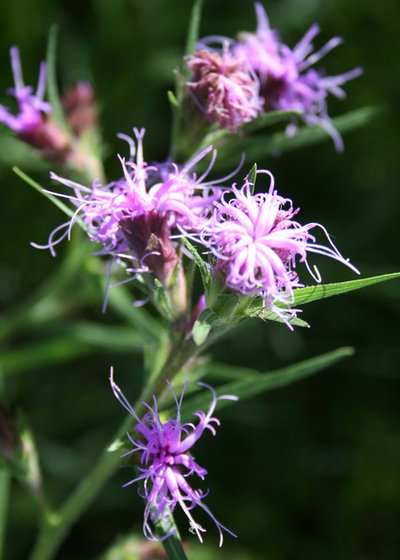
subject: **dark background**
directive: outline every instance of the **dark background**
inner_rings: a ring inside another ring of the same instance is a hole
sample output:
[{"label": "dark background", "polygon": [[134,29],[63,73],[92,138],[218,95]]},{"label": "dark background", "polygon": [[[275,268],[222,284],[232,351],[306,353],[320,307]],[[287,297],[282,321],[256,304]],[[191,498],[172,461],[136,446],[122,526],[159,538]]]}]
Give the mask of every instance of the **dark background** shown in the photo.
[{"label": "dark background", "polygon": [[[254,321],[241,335],[214,348],[216,359],[265,371],[346,345],[355,346],[356,355],[312,379],[237,405],[221,413],[222,427],[217,440],[200,441],[195,458],[209,470],[209,505],[219,519],[240,536],[236,544],[228,536],[223,549],[217,552],[214,530],[211,526],[199,559],[215,549],[213,558],[265,558],[269,560],[334,560],[396,559],[400,548],[398,522],[400,518],[399,349],[400,290],[398,280],[305,307],[303,315],[312,328],[291,333],[286,327]],[[343,102],[330,99],[331,116],[366,105],[382,106],[386,110],[369,125],[345,136],[345,154],[336,154],[331,140],[259,163],[274,171],[279,191],[301,207],[300,221],[321,221],[333,235],[341,251],[367,276],[399,271],[399,110],[400,76],[398,72],[400,7],[397,0],[285,0],[266,4],[272,27],[280,28],[283,41],[293,46],[315,20],[323,29],[315,42],[319,47],[334,35],[342,35],[346,42],[323,60],[329,74],[336,74],[361,64],[365,74],[345,87],[349,97]],[[26,83],[36,83],[39,62],[44,56],[49,26],[59,24],[59,71],[61,88],[66,89],[79,79],[88,79],[94,84],[100,108],[108,177],[119,176],[116,132],[130,133],[132,126],[146,126],[145,151],[147,161],[164,159],[169,147],[170,111],[165,91],[173,87],[172,74],[182,55],[191,2],[182,0],[93,0],[89,2],[38,0],[17,0],[0,5],[0,101],[8,105],[4,90],[12,83],[7,49],[13,44],[19,44]],[[6,407],[22,409],[35,433],[51,498],[58,504],[85,473],[123,416],[111,398],[107,380],[110,363],[117,367],[129,395],[133,395],[142,365],[139,356],[121,356],[105,351],[65,364],[38,368],[9,378],[1,390]],[[0,131],[1,245],[0,270],[0,303],[6,312],[22,302],[58,266],[48,253],[31,249],[29,241],[45,241],[49,231],[60,222],[60,212],[17,178],[9,168],[16,162],[39,181],[48,185],[48,169],[35,167],[18,151],[8,149],[10,134]],[[131,473],[121,469],[77,523],[56,559],[94,559],[118,536],[140,529],[143,506],[134,488],[120,489]],[[35,535],[36,506],[17,482],[12,488],[6,559],[19,560],[27,556]],[[217,34],[232,36],[238,31],[256,28],[252,1],[205,1],[200,35]],[[324,281],[348,280],[353,276],[339,266],[320,263]],[[16,333],[2,350],[22,348],[32,335]],[[112,321],[112,315],[105,319],[91,307],[81,317]],[[180,524],[185,538],[186,522]]]}]

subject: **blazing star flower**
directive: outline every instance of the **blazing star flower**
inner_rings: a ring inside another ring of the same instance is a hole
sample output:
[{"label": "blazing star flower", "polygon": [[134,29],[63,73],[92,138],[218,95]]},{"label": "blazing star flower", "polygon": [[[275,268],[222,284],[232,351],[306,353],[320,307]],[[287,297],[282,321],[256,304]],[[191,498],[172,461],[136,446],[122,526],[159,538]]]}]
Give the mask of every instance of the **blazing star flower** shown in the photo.
[{"label": "blazing star flower", "polygon": [[[347,96],[341,86],[346,82],[357,77],[362,73],[362,69],[358,67],[348,72],[335,76],[326,76],[324,70],[317,70],[310,68],[331,50],[343,42],[340,37],[334,37],[318,51],[314,52],[312,40],[320,31],[319,26],[314,24],[295,47],[291,49],[280,41],[278,34],[275,30],[271,30],[266,13],[261,4],[257,2],[255,6],[257,21],[257,30],[255,34],[244,33],[239,36],[239,41],[233,48],[233,52],[238,56],[247,58],[251,67],[260,80],[260,92],[264,100],[264,110],[296,110],[300,111],[305,122],[310,125],[320,125],[330,134],[338,151],[343,151],[343,142],[339,133],[333,126],[328,115],[326,99],[330,93],[339,98]],[[293,123],[288,129],[288,134],[293,134],[297,128]]]},{"label": "blazing star flower", "polygon": [[122,405],[137,421],[135,428],[139,438],[135,439],[128,433],[127,435],[133,447],[125,456],[138,453],[140,457],[139,475],[123,486],[127,486],[139,482],[143,482],[143,490],[138,490],[139,495],[147,501],[144,514],[143,532],[147,539],[154,541],[163,540],[169,536],[173,530],[160,540],[154,534],[150,523],[160,519],[165,520],[168,514],[173,512],[178,504],[189,520],[191,532],[195,532],[198,538],[202,542],[202,534],[206,530],[192,518],[191,510],[197,505],[206,512],[216,524],[220,536],[219,547],[223,542],[223,530],[235,537],[234,533],[218,522],[214,516],[202,500],[209,493],[198,489],[193,489],[187,481],[188,477],[195,474],[203,481],[207,471],[195,462],[189,451],[207,429],[215,436],[215,427],[221,423],[213,415],[218,400],[224,399],[237,400],[236,396],[226,395],[217,397],[214,390],[208,385],[200,382],[200,386],[205,387],[211,391],[212,399],[207,413],[201,410],[194,413],[199,419],[198,424],[182,423],[180,410],[187,383],[185,384],[179,401],[169,381],[166,381],[174,397],[177,409],[177,417],[162,420],[158,411],[156,398],[153,396],[153,407],[143,402],[148,411],[140,420],[113,378],[113,371],[111,370],[110,383],[115,396]]},{"label": "blazing star flower", "polygon": [[43,122],[43,113],[48,113],[52,110],[50,104],[44,101],[46,78],[46,62],[41,62],[37,89],[35,94],[32,93],[33,87],[24,85],[19,52],[18,47],[14,46],[10,50],[11,63],[15,87],[8,90],[9,93],[16,98],[19,111],[17,115],[13,115],[6,107],[0,105],[0,122],[3,122],[6,126],[23,136],[32,134]]},{"label": "blazing star flower", "polygon": [[[70,220],[56,228],[50,235],[46,245],[33,245],[38,248],[48,248],[55,257],[55,246],[70,234],[73,225],[78,219],[87,230],[91,240],[102,244],[103,248],[99,254],[112,256],[112,262],[123,260],[129,266],[125,269],[130,276],[122,282],[128,281],[143,273],[151,273],[170,293],[177,314],[186,310],[187,303],[185,278],[182,267],[177,267],[180,256],[177,250],[177,238],[201,230],[210,217],[214,201],[221,196],[222,191],[217,185],[223,179],[212,182],[207,181],[206,177],[215,161],[216,151],[209,146],[181,168],[172,162],[159,165],[149,165],[144,161],[143,152],[144,129],[134,129],[136,142],[124,135],[119,136],[128,141],[130,146],[130,159],[119,156],[124,177],[103,187],[96,179],[91,188],[51,173],[51,178],[72,190],[72,194],[51,193],[56,196],[68,198],[77,208]],[[207,170],[198,177],[193,170],[194,166],[211,152],[211,161]],[[169,283],[175,270],[177,274],[172,289]]]},{"label": "blazing star flower", "polygon": [[194,72],[187,86],[195,101],[211,123],[219,122],[222,127],[235,131],[243,124],[255,118],[262,110],[262,105],[259,96],[259,85],[256,77],[247,63],[246,58],[232,54],[228,41],[223,41],[221,52],[208,48],[204,46],[195,52],[193,56],[186,57],[187,66]]},{"label": "blazing star flower", "polygon": [[[115,255],[133,248],[130,243],[135,232],[146,245],[154,228],[161,229],[165,226],[169,231],[172,227],[181,230],[200,230],[208,219],[214,201],[220,197],[221,189],[216,186],[219,181],[209,182],[204,180],[215,160],[216,151],[210,146],[181,168],[172,163],[158,165],[148,165],[143,158],[143,142],[144,129],[139,130],[134,128],[137,144],[137,148],[132,139],[124,135],[119,135],[130,143],[131,155],[129,160],[119,156],[123,172],[122,179],[104,186],[95,180],[91,188],[61,177],[52,172],[50,177],[73,190],[73,195],[52,194],[69,199],[77,208],[71,220],[60,226],[50,234],[48,245],[41,248],[49,248],[54,256],[54,246],[70,233],[70,229],[77,219],[81,219],[87,227],[91,240],[100,242],[107,253]],[[197,163],[213,150],[212,159],[207,171],[199,177],[192,170]],[[144,258],[145,246],[135,254],[138,259]],[[140,228],[144,228],[143,236]]]},{"label": "blazing star flower", "polygon": [[[296,315],[297,310],[291,310],[287,308],[293,302],[294,288],[303,287],[295,271],[297,257],[306,264],[308,270],[317,282],[322,281],[315,266],[312,271],[307,261],[309,253],[317,253],[337,260],[357,273],[357,269],[341,255],[324,227],[316,222],[303,225],[292,219],[299,211],[293,209],[292,200],[281,197],[274,188],[274,179],[271,173],[265,170],[258,170],[257,174],[267,174],[271,180],[268,192],[252,194],[253,185],[246,179],[240,190],[234,184],[231,191],[226,191],[224,198],[215,204],[215,211],[209,225],[202,233],[203,241],[217,259],[216,271],[223,272],[227,287],[247,295],[258,295],[262,297],[266,306],[275,312],[289,325],[288,319]],[[310,231],[316,228],[322,229],[330,246],[320,245]],[[226,201],[226,196],[232,192],[234,197]]]}]

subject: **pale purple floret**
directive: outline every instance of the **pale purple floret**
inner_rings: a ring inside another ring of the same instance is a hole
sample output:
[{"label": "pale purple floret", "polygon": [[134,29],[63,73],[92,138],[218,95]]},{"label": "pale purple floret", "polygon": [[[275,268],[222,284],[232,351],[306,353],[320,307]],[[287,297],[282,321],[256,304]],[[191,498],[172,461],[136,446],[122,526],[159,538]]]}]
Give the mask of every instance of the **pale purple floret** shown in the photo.
[{"label": "pale purple floret", "polygon": [[0,104],[0,121],[20,135],[23,136],[32,134],[43,122],[43,113],[48,113],[52,110],[50,104],[44,101],[45,88],[46,82],[46,62],[41,62],[37,89],[35,94],[32,93],[33,89],[31,86],[25,86],[23,79],[19,51],[17,47],[13,46],[10,50],[10,55],[14,81],[14,88],[8,88],[8,93],[16,98],[18,105],[18,112],[15,116],[5,107]]},{"label": "pale purple floret", "polygon": [[191,511],[197,505],[206,512],[216,524],[220,536],[219,547],[223,542],[223,530],[235,537],[237,536],[216,520],[214,516],[202,500],[209,493],[200,489],[193,489],[186,479],[195,473],[202,481],[208,472],[193,460],[190,450],[207,429],[214,435],[220,420],[212,416],[218,400],[224,399],[237,400],[236,396],[228,395],[216,396],[215,392],[209,385],[200,382],[199,385],[210,390],[212,395],[211,403],[207,412],[201,410],[194,413],[198,420],[198,424],[181,422],[181,409],[186,383],[178,400],[171,384],[167,381],[174,398],[177,409],[176,418],[161,419],[155,397],[153,397],[153,407],[143,402],[148,411],[140,420],[113,378],[113,371],[111,370],[110,382],[114,394],[118,400],[137,422],[134,430],[139,434],[136,440],[128,433],[128,438],[134,448],[122,456],[139,453],[140,474],[123,486],[128,486],[137,482],[142,484],[143,491],[138,490],[140,496],[146,500],[143,529],[145,537],[152,541],[165,540],[173,531],[161,538],[155,537],[151,524],[159,519],[165,521],[167,516],[179,505],[189,520],[191,532],[195,532],[199,540],[203,543],[202,534],[206,530],[194,520]]},{"label": "pale purple floret", "polygon": [[229,41],[222,41],[222,46],[220,50],[211,49],[205,45],[201,46],[194,54],[186,57],[186,65],[193,71],[190,81],[186,84],[195,102],[205,114],[208,120],[213,123],[218,122],[222,127],[235,131],[243,124],[256,118],[262,111],[262,105],[259,95],[259,84],[245,57],[234,55],[231,50]]},{"label": "pale purple floret", "polygon": [[[258,1],[255,5],[257,20],[257,29],[255,34],[249,33],[243,33],[233,48],[234,53],[240,57],[245,56],[253,70],[260,80],[260,92],[264,99],[264,110],[296,110],[300,111],[305,122],[310,125],[320,124],[330,134],[338,151],[343,151],[343,142],[340,135],[333,125],[328,115],[326,99],[330,93],[339,98],[347,96],[341,86],[346,82],[362,74],[362,69],[358,67],[348,72],[335,76],[326,76],[323,69],[316,70],[311,67],[331,50],[343,42],[340,37],[334,37],[319,50],[314,52],[312,41],[320,30],[318,25],[314,24],[295,47],[291,49],[280,41],[277,31],[271,29],[266,13],[262,5]],[[294,134],[296,127],[292,125],[288,128],[288,132]]]},{"label": "pale purple floret", "polygon": [[[293,219],[298,211],[293,209],[292,200],[281,197],[274,188],[274,180],[272,174],[265,170],[259,170],[257,174],[266,174],[270,180],[270,186],[268,192],[252,194],[253,186],[247,179],[239,190],[234,184],[231,191],[227,191],[221,202],[216,202],[214,214],[208,227],[203,231],[202,236],[205,244],[216,257],[216,271],[223,272],[227,287],[247,295],[261,295],[266,307],[275,312],[290,326],[288,320],[296,315],[297,310],[290,309],[293,299],[295,288],[303,287],[295,271],[297,258],[305,264],[316,282],[322,281],[316,267],[311,268],[307,260],[309,253],[316,253],[335,259],[357,273],[357,269],[341,255],[324,227],[316,222],[303,225]],[[328,246],[317,243],[315,237],[310,231],[320,227],[329,242]],[[233,197],[226,199],[233,193]]]}]

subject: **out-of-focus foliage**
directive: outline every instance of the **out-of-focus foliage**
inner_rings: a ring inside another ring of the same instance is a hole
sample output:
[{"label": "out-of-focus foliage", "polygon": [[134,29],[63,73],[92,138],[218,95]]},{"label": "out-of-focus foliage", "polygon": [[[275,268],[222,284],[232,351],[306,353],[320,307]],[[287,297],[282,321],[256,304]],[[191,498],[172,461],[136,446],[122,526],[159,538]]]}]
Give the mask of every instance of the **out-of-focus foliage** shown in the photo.
[{"label": "out-of-focus foliage", "polygon": [[[201,442],[196,450],[200,463],[209,469],[210,507],[239,537],[238,543],[227,540],[222,550],[217,550],[212,526],[206,536],[207,546],[201,550],[190,535],[182,534],[199,558],[230,558],[358,560],[366,557],[394,560],[400,547],[397,521],[400,517],[398,384],[400,297],[399,283],[394,282],[305,307],[302,317],[313,327],[290,332],[282,325],[267,327],[260,321],[214,348],[218,361],[266,371],[345,345],[354,345],[357,354],[321,376],[240,404],[220,413],[225,429],[218,442]],[[329,138],[323,144],[257,163],[275,173],[278,188],[301,207],[302,220],[324,222],[342,250],[367,277],[400,269],[398,211],[400,206],[399,109],[398,36],[399,6],[397,0],[367,3],[360,0],[280,0],[266,4],[272,26],[280,28],[283,39],[293,45],[315,20],[322,24],[321,45],[334,34],[342,35],[346,42],[324,60],[331,74],[363,65],[365,74],[347,86],[348,98],[345,102],[330,101],[330,115],[368,105],[386,106],[385,113],[368,126],[344,137],[346,152],[338,156]],[[80,79],[92,80],[101,107],[101,126],[106,144],[106,170],[110,179],[120,174],[116,151],[127,148],[116,139],[116,132],[130,133],[132,126],[146,126],[145,147],[149,160],[163,160],[169,148],[170,110],[166,92],[174,85],[172,73],[182,54],[191,3],[185,0],[94,0],[87,2],[52,0],[18,0],[0,3],[0,101],[6,102],[4,91],[12,82],[7,49],[13,44],[19,44],[27,84],[36,79],[39,61],[44,57],[49,27],[55,22],[59,27],[59,74],[62,89]],[[143,366],[134,349],[117,354],[102,343],[95,348],[74,341],[70,333],[60,332],[60,347],[55,351],[75,351],[76,358],[69,364],[42,366],[8,377],[1,387],[2,399],[8,409],[21,408],[35,434],[52,501],[60,502],[86,472],[117,425],[122,413],[112,398],[107,379],[110,363],[117,369],[126,391],[133,399]],[[47,167],[37,164],[30,151],[18,144],[3,127],[0,131],[1,246],[0,267],[0,304],[5,313],[27,299],[59,265],[48,253],[32,249],[28,242],[46,240],[49,231],[61,221],[60,212],[10,172],[15,163],[45,185],[49,184]],[[83,516],[60,551],[57,560],[96,558],[119,537],[141,529],[143,505],[134,488],[120,488],[130,475],[122,468]],[[12,483],[11,518],[7,528],[6,559],[25,559],[35,537],[36,507],[21,486]],[[252,1],[206,0],[200,34],[232,34],[256,26]],[[103,290],[94,274],[84,293],[69,285],[64,301],[74,325],[84,328],[96,319],[112,326],[118,315],[113,307],[101,318]],[[48,335],[45,321],[38,332],[26,334],[22,319],[12,338],[1,346],[5,355]],[[340,281],[349,277],[332,263],[321,264],[324,281]],[[85,275],[97,265],[89,261]],[[84,305],[75,306],[77,293]],[[60,260],[67,250],[60,247]]]}]

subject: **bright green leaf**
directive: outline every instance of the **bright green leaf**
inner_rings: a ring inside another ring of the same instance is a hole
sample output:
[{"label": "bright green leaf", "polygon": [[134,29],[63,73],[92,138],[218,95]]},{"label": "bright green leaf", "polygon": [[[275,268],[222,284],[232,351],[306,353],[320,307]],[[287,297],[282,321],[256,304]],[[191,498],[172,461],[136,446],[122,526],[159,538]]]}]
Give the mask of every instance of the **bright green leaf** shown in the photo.
[{"label": "bright green leaf", "polygon": [[167,97],[169,102],[170,102],[171,106],[175,108],[179,108],[179,104],[177,99],[172,91],[169,90],[167,93]]},{"label": "bright green leaf", "polygon": [[257,165],[258,164],[254,163],[250,171],[246,177],[247,181],[250,183],[251,187],[251,194],[254,195],[255,187],[257,176]]},{"label": "bright green leaf", "polygon": [[337,283],[325,284],[307,287],[294,290],[294,306],[302,305],[321,299],[326,298],[362,288],[375,284],[389,280],[400,278],[400,272],[365,278]]},{"label": "bright green leaf", "polygon": [[199,316],[196,320],[193,327],[192,333],[193,339],[197,346],[201,346],[206,340],[210,332],[212,327],[219,324],[221,320],[216,313],[212,310],[207,308],[202,311]]}]

